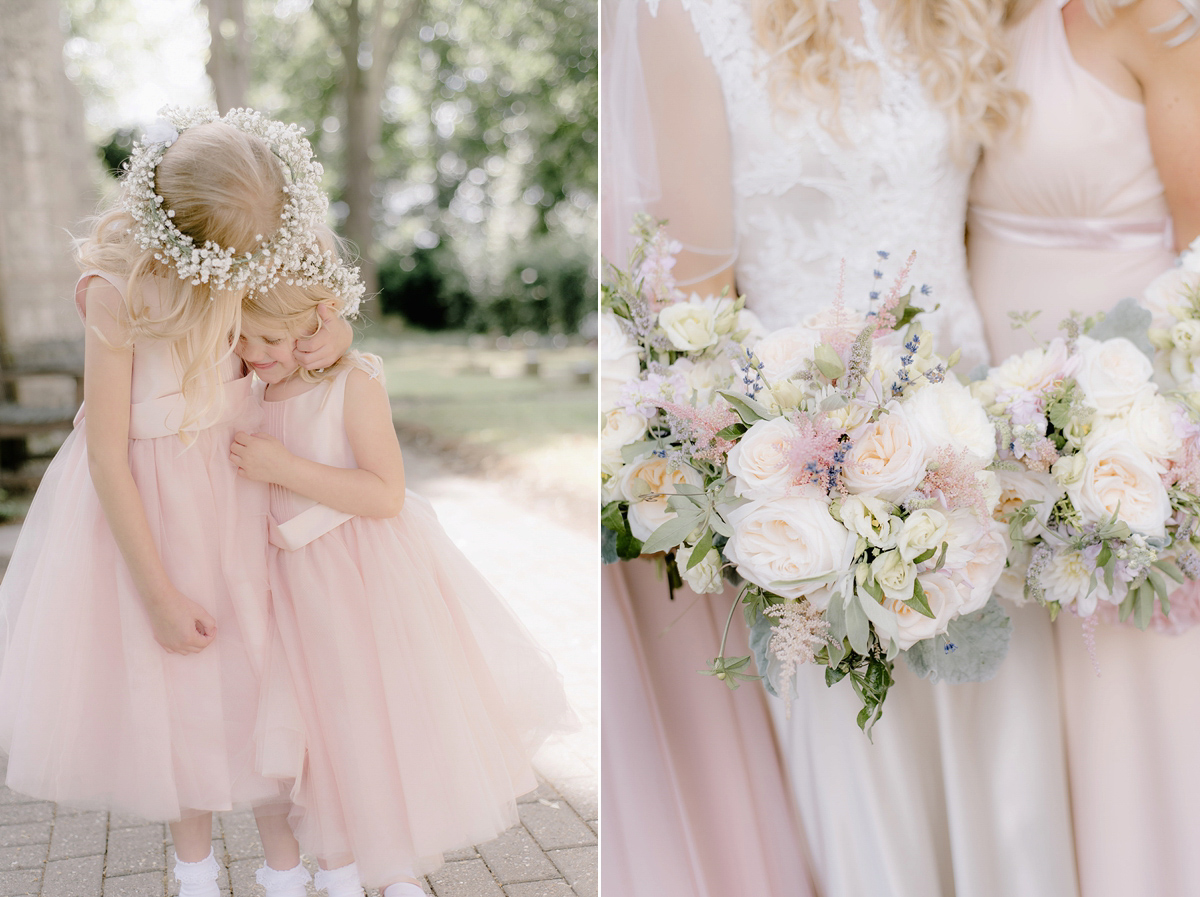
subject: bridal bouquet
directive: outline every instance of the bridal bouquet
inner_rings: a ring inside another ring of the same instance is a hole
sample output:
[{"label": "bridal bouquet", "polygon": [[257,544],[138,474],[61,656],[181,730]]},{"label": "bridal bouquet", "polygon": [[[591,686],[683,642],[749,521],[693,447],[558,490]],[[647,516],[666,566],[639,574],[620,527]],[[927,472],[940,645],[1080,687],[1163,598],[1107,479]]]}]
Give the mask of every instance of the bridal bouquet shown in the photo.
[{"label": "bridal bouquet", "polygon": [[1170,595],[1186,578],[1200,576],[1200,559],[1194,543],[1197,515],[1200,511],[1200,429],[1184,404],[1159,392],[1151,358],[1129,338],[1107,334],[1126,333],[1136,339],[1145,332],[1145,322],[1137,327],[1135,306],[1128,301],[1088,335],[1081,335],[1078,321],[1068,324],[1068,336],[1006,360],[973,386],[975,394],[989,410],[1001,436],[999,473],[1004,511],[1014,548],[1009,569],[1024,574],[1024,583],[1006,577],[999,591],[1015,601],[1037,600],[1048,606],[1053,617],[1064,607],[1087,619],[1102,611],[1146,629],[1159,606],[1164,617],[1170,613]]},{"label": "bridal bouquet", "polygon": [[[738,315],[741,301],[683,300],[648,289],[647,256],[661,269],[661,253],[644,252],[632,278],[615,271],[604,301],[631,344],[637,341],[638,375],[626,381],[606,418],[605,525],[608,560],[665,551],[668,565],[699,592],[721,591],[723,577],[742,585],[740,599],[754,628],[754,648],[769,685],[788,698],[797,663],[825,665],[828,685],[848,677],[863,704],[857,722],[866,732],[879,719],[899,653],[920,673],[962,682],[989,677],[1005,654],[1011,624],[990,598],[1008,555],[1007,527],[994,519],[1001,493],[995,472],[996,430],[980,404],[949,372],[955,360],[938,357],[903,286],[908,265],[875,310],[866,315],[846,311],[840,301],[797,326],[761,336],[735,322],[695,328],[700,339],[676,340],[670,330],[680,304]],[[751,658],[725,657],[722,651],[706,671],[735,688]],[[662,236],[646,227],[644,246]],[[710,365],[699,379],[694,368]]]}]

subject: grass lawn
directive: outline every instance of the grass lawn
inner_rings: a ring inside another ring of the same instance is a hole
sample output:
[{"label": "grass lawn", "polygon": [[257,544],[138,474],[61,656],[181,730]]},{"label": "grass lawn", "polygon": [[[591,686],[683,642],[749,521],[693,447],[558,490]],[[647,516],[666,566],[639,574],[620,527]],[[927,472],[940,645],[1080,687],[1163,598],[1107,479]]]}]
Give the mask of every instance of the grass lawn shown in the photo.
[{"label": "grass lawn", "polygon": [[[594,347],[576,344],[529,348],[517,337],[507,346],[489,338],[456,333],[432,334],[400,328],[394,321],[370,324],[357,344],[362,349],[382,356],[396,424],[404,436],[423,436],[439,447],[493,465],[512,466],[549,473],[562,485],[594,492],[597,422],[596,356]],[[525,370],[530,351],[536,351],[538,370],[534,375]],[[582,384],[575,376],[580,367],[593,374]]]}]

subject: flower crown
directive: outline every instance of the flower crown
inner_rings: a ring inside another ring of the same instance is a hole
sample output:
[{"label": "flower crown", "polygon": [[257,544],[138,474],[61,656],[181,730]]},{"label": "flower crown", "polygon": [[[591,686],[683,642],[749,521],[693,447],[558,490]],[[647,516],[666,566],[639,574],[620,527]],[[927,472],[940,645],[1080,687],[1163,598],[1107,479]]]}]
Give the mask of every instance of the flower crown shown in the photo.
[{"label": "flower crown", "polygon": [[[134,146],[125,177],[127,209],[135,221],[134,238],[143,249],[155,249],[158,262],[174,265],[181,279],[226,290],[256,289],[262,293],[282,281],[294,285],[324,287],[345,300],[343,315],[355,315],[365,291],[358,268],[345,266],[331,250],[321,250],[315,229],[325,221],[329,203],[320,185],[323,170],[299,126],[271,120],[252,109],[236,108],[221,116],[211,109],[189,109],[167,106]],[[258,249],[241,254],[208,240],[201,246],[173,224],[174,211],[164,208],[164,198],[156,192],[156,169],[166,152],[182,131],[217,120],[262,139],[281,163],[287,182],[283,188],[287,197],[278,228],[270,237],[257,236]]]}]

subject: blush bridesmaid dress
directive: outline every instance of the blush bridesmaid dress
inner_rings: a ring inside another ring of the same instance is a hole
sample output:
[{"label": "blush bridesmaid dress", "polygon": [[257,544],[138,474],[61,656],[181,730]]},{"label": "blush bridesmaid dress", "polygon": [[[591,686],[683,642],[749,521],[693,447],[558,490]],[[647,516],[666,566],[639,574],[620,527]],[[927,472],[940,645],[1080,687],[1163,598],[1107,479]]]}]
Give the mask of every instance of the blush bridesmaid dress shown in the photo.
[{"label": "blush bridesmaid dress", "polygon": [[[1008,312],[1041,310],[1033,326],[1041,340],[1054,336],[1059,321],[1072,310],[1088,314],[1109,309],[1123,297],[1138,297],[1154,277],[1173,264],[1175,254],[1168,207],[1152,155],[1143,105],[1114,92],[1076,62],[1068,44],[1059,0],[1045,0],[1013,28],[1016,80],[1031,100],[1022,128],[987,151],[974,177],[969,216],[969,266],[995,360],[1033,347],[1028,336],[1010,327]],[[1200,853],[1194,848],[1200,832],[1200,766],[1195,760],[1200,724],[1194,711],[1200,668],[1200,629],[1178,636],[1101,623],[1096,632],[1097,677],[1086,649],[1079,620],[1065,613],[1053,624],[1080,889],[1083,897],[1200,894]],[[1034,811],[1055,795],[1029,794],[1023,800]],[[1046,612],[1035,607],[1019,611],[1019,620]]]}]

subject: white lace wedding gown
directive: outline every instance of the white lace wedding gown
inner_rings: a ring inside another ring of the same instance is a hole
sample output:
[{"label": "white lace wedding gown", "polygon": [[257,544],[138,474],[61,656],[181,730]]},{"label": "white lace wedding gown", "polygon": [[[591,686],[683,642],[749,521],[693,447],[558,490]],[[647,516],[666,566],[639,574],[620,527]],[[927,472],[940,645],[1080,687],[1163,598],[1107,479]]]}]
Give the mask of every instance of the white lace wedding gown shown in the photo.
[{"label": "white lace wedding gown", "polygon": [[[811,101],[777,102],[767,70],[769,57],[757,42],[747,0],[647,0],[637,40],[641,70],[607,96],[606,103],[634,101],[641,83],[649,97],[643,114],[626,117],[627,146],[650,150],[657,164],[611,179],[606,198],[670,219],[669,231],[685,244],[693,272],[733,260],[738,291],[770,329],[790,325],[834,300],[843,260],[846,303],[863,307],[880,284],[874,269],[894,272],[912,249],[918,252],[909,283],[930,288],[924,307],[942,306],[931,318],[943,346],[963,348],[963,371],[987,360],[983,331],[965,273],[964,226],[972,156],[964,165],[953,157],[948,119],[928,98],[915,71],[884,48],[878,10],[867,0],[850,7],[862,30],[850,52],[874,65],[880,76],[866,93],[847,78],[838,115],[839,139]],[[1075,888],[1057,712],[1053,655],[1016,637],[1008,663],[1021,665],[1027,675],[973,687],[973,715],[960,724],[956,700],[936,697],[951,686],[935,686],[911,676],[902,660],[872,745],[855,725],[858,701],[847,682],[828,689],[819,668],[801,669],[790,717],[778,700],[771,707],[802,822],[817,890],[826,897],[1010,897],[1000,883],[977,871],[1005,865],[1023,870],[1014,880],[1033,883],[1020,897],[1073,897]],[[1002,729],[1006,746],[1022,751],[1027,777],[1007,775],[1004,795],[993,786],[988,769],[973,763],[977,739],[991,739]],[[1023,819],[1027,828],[1015,833],[992,824],[994,817]],[[1042,810],[1047,780],[1064,793]],[[606,252],[620,246],[620,232],[609,229]],[[723,230],[732,210],[733,235]],[[1057,848],[1025,851],[1040,843]]]}]

